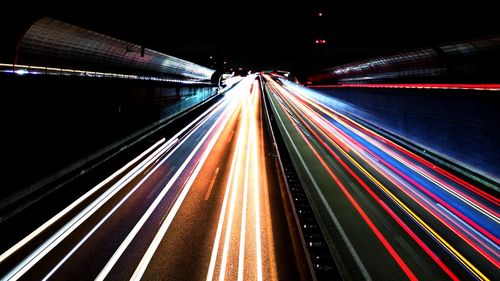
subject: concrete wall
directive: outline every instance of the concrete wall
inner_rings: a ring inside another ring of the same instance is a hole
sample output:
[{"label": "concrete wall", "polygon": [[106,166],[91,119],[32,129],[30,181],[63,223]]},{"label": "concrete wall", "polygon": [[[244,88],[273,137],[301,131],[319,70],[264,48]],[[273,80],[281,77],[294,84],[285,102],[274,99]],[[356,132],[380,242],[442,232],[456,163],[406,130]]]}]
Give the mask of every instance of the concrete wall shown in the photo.
[{"label": "concrete wall", "polygon": [[486,175],[500,179],[500,93],[494,92],[451,90],[392,89],[347,89],[321,89],[320,91],[334,98],[333,107],[358,116],[368,121],[414,142],[430,150],[462,163],[467,167]]}]

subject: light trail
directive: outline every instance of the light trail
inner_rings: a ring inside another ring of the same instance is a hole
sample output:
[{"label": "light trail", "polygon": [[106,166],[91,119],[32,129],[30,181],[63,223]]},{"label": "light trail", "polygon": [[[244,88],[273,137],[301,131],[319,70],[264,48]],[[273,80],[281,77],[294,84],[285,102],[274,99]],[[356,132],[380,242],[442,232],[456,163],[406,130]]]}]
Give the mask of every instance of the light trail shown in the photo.
[{"label": "light trail", "polygon": [[[192,135],[195,133],[196,129],[206,122],[212,116],[217,112],[216,109],[221,104],[217,104],[217,106],[208,111],[210,113],[200,116],[201,121],[190,123],[195,127],[188,126],[174,137],[179,136],[182,132],[187,131],[188,133],[177,146],[156,165],[154,169],[153,169],[117,204],[114,207],[88,234],[66,255],[42,280],[46,280],[51,277],[68,258],[96,231],[145,181],[162,164]],[[138,232],[147,219],[151,214],[159,203],[159,197],[157,197],[153,203],[132,230],[113,255],[106,265],[102,274],[105,276],[116,262],[133,238]],[[187,159],[176,172],[165,187],[160,194],[165,194],[183,171],[188,162]],[[161,153],[157,153],[158,157],[179,140],[177,138],[173,139],[167,143],[169,146],[161,151]],[[59,242],[53,245],[54,248],[63,238],[65,238],[70,232],[65,236],[61,236]],[[95,208],[94,212],[98,210],[100,208]],[[187,158],[192,158],[192,154]],[[48,253],[48,249],[44,254]],[[100,278],[101,274],[97,277]],[[155,162],[157,157],[153,162]]]},{"label": "light trail", "polygon": [[[66,224],[40,246],[35,249],[28,257],[24,259],[2,278],[6,280],[17,280],[62,241],[78,227],[127,184],[144,170],[148,165],[156,160],[166,148],[164,147],[144,160],[143,165],[135,167],[128,175],[130,176],[123,178],[95,200],[76,216]],[[168,146],[173,144],[174,140],[170,142],[163,144]]]},{"label": "light trail", "polygon": [[[236,146],[232,158],[230,171],[227,182],[223,201],[217,227],[216,235],[214,241],[208,270],[206,280],[209,281],[213,280],[215,272],[221,237],[224,225],[224,219],[228,210],[228,203],[230,194],[231,192],[231,201],[232,203],[235,196],[235,190],[237,175],[239,172],[240,160],[244,144],[244,135],[243,137],[244,130],[243,125],[245,122],[246,118],[240,117],[246,113],[243,109],[239,115],[238,121],[242,120],[236,132]],[[227,235],[227,228],[226,230],[226,235],[224,243],[226,245]],[[219,280],[221,277],[221,269],[219,273]],[[231,216],[231,210],[229,210],[229,216]],[[230,203],[233,207],[235,205]],[[222,276],[223,279],[225,276]]]},{"label": "light trail", "polygon": [[[254,181],[253,182],[255,208],[255,225],[256,233],[255,237],[256,245],[257,272],[257,281],[263,281],[262,262],[262,249],[260,216],[260,207],[259,178],[259,168],[257,163],[259,163],[258,159],[254,159],[252,162],[253,165],[252,170],[254,174],[253,177]],[[253,116],[252,121],[250,127],[251,128],[250,135],[252,138],[251,144],[254,151],[252,151],[250,155],[254,155],[255,156],[259,155],[258,151],[257,142],[258,144],[257,135],[258,135],[255,122],[256,116]],[[254,100],[253,105],[254,103],[253,113],[256,114],[257,112],[256,106],[259,101],[257,92],[254,92],[253,95]],[[255,90],[259,88],[258,85],[252,88],[256,89]]]},{"label": "light trail", "polygon": [[349,118],[345,115],[330,109],[326,106],[321,104],[318,98],[319,94],[285,81],[286,88],[290,90],[290,94],[294,95],[298,98],[304,100],[305,103],[310,104],[316,107],[331,118],[338,122],[344,122],[351,125],[356,128],[379,141],[384,146],[391,146],[388,148],[392,149],[409,157],[413,160],[446,178],[453,181],[468,190],[495,204],[496,206],[500,206],[500,198],[495,197],[495,196],[484,191],[464,180],[436,165],[410,151],[403,147],[384,137],[372,129],[370,129],[362,125],[358,122]]},{"label": "light trail", "polygon": [[[219,280],[232,279],[247,280],[253,271],[257,280],[263,280],[262,241],[260,215],[260,199],[259,174],[261,153],[258,149],[257,126],[259,103],[260,94],[255,76],[251,76],[247,81],[253,82],[248,84],[250,90],[246,92],[239,117],[239,126],[234,136],[236,140],[236,146],[233,155],[230,173],[228,178],[223,202],[213,247],[207,276],[207,280],[213,280],[216,272]],[[255,259],[249,254],[247,243],[255,243]],[[253,236],[248,236],[248,226],[255,226],[255,232]],[[237,258],[233,259],[229,258],[231,250],[237,248]],[[228,267],[237,268],[236,276],[228,272]],[[255,217],[252,224],[248,223],[247,215]],[[232,235],[236,230],[240,239],[231,239]],[[249,201],[253,203],[253,210],[249,206]],[[237,214],[242,220],[236,220]],[[251,259],[247,264],[246,259]]]},{"label": "light trail", "polygon": [[93,188],[76,200],[71,204],[39,227],[27,236],[10,248],[3,253],[0,257],[0,263],[5,260],[18,250],[24,246],[41,233],[46,230],[50,227],[56,222],[64,216],[73,210],[73,209],[95,193],[119,175],[128,169],[137,162],[165,141],[165,138],[163,138],[157,142],[145,151],[121,168],[115,172],[110,176]]},{"label": "light trail", "polygon": [[[463,240],[473,249],[498,268],[498,237],[487,229],[498,230],[498,199],[474,186],[387,139],[343,115],[333,111],[315,100],[313,94],[309,95],[290,82],[284,82],[287,91],[272,80],[268,79],[271,91],[299,134],[326,169],[330,169],[309,141],[317,141],[374,199],[424,251],[451,278],[455,280],[458,278],[446,264],[400,219],[348,165],[330,146],[334,146],[337,151],[376,185],[394,203],[448,252],[456,260],[476,278],[482,280],[489,280],[484,273],[475,266],[461,253],[412,210],[399,198],[375,177],[382,176],[425,210],[429,214]],[[370,167],[380,174],[369,172],[365,167]],[[478,220],[479,216],[489,219],[491,223],[487,223],[484,219]],[[445,192],[438,193],[436,187]],[[437,206],[427,198],[435,200]],[[455,201],[448,201],[453,197]],[[491,203],[496,206],[490,208]],[[463,245],[456,245],[463,249]],[[333,171],[329,174],[334,177]],[[465,190],[472,192],[467,194]]]},{"label": "light trail", "polygon": [[[57,264],[42,280],[47,280],[58,270],[60,266],[76,252],[90,237],[103,223],[107,221],[116,210],[124,204],[127,200],[144,182],[156,169],[160,165],[158,165],[153,169],[137,184],[107,213],[105,217],[98,222],[69,252],[69,253],[64,256]],[[172,147],[173,143],[171,145],[160,151],[159,155],[164,153]]]},{"label": "light trail", "polygon": [[[321,200],[321,202],[326,209],[329,215],[331,220],[340,234],[343,241],[347,247],[349,252],[352,256],[364,279],[368,281],[372,280],[372,279],[364,263],[359,256],[351,241],[347,235],[339,220],[333,211],[325,196],[316,179],[311,172],[294,141],[289,131],[285,125],[283,120],[279,114],[277,114],[277,109],[275,105],[271,100],[270,104],[285,133],[292,146],[293,150],[296,154],[313,185],[315,189]],[[270,80],[265,76],[264,76],[268,82],[271,82],[269,85],[271,89],[275,89],[273,86],[272,80]],[[275,96],[278,100],[280,104],[281,100],[279,96]]]},{"label": "light trail", "polygon": [[[127,165],[87,193],[58,214],[41,227],[15,245],[3,255],[6,258],[14,253],[32,239],[38,235],[45,229],[62,217],[98,190],[104,186],[117,175],[130,167],[145,155],[150,154],[140,165],[135,166],[132,170],[119,180],[57,231],[6,274],[3,278],[6,280],[17,280],[35,265],[39,261],[83,223],[132,180],[142,173],[148,166],[157,161],[160,156],[178,142],[180,135],[187,134],[179,144],[180,145],[195,131],[192,129],[197,127],[215,113],[215,109],[221,105],[223,100],[216,103],[176,134],[167,142],[158,148],[157,146],[162,143],[164,139],[160,141]],[[76,250],[96,230],[96,226],[92,231],[71,250],[49,273],[48,277],[56,271]],[[160,164],[167,160],[175,151],[180,146],[176,146],[168,155],[164,157]],[[112,214],[108,214],[106,219]],[[152,155],[151,153],[156,148]]]},{"label": "light trail", "polygon": [[[245,252],[246,224],[248,197],[248,189],[250,156],[252,155],[250,152],[251,142],[247,142],[246,155],[245,168],[243,188],[243,201],[241,218],[240,239],[239,253],[238,266],[238,271],[237,280],[242,281],[244,278],[244,264]],[[251,132],[248,133],[251,135]]]},{"label": "light trail", "polygon": [[[117,171],[72,203],[67,207],[43,224],[27,236],[3,253],[0,257],[0,263],[8,258],[17,251],[23,247],[66,215],[72,211],[83,202],[125,171],[129,169],[141,159],[152,151],[166,140],[163,138]],[[123,177],[111,187],[108,190],[106,194],[116,191],[117,192],[140,173],[139,169],[143,170],[149,165],[155,161],[144,161]],[[194,126],[204,118],[224,101],[221,100],[212,106],[171,138],[166,144],[166,146],[178,140],[182,134]],[[91,204],[97,205],[98,200],[103,200],[106,196],[103,194]],[[80,221],[78,216],[71,220],[75,222]],[[69,230],[69,224],[66,224],[65,228]],[[79,216],[82,217],[84,213],[80,212]],[[89,207],[83,210],[86,210],[92,209],[89,205]],[[64,229],[59,232],[64,233]],[[155,155],[157,155],[158,149]]]},{"label": "light trail", "polygon": [[194,171],[190,176],[181,193],[171,209],[169,210],[168,214],[140,262],[130,280],[140,280],[158,247],[169,227],[181,205],[188,193],[193,183],[204,164],[216,142],[219,138],[225,126],[228,122],[231,116],[229,113],[233,114],[235,105],[228,107],[222,115],[222,116],[208,131],[186,160],[186,162],[190,161],[197,151],[218,125],[220,127],[211,138],[208,145],[203,152],[203,154],[197,163]]},{"label": "light trail", "polygon": [[[498,261],[486,252],[489,251],[494,255],[498,256],[497,251],[492,249],[484,243],[491,243],[491,239],[497,243],[498,239],[492,234],[483,229],[470,219],[455,209],[449,204],[432,193],[416,181],[387,163],[384,159],[380,158],[378,155],[371,152],[372,155],[379,161],[383,163],[402,177],[408,181],[430,197],[448,208],[454,214],[473,226],[481,232],[481,236],[473,235],[471,238],[484,247],[487,251],[481,250],[479,246],[472,242],[472,241],[450,224],[456,225],[461,228],[458,221],[454,219],[449,219],[447,223],[443,217],[438,217],[436,213],[430,210],[431,208],[439,213],[443,213],[435,208],[434,204],[429,204],[426,208],[417,199],[416,201],[426,209],[429,213],[437,218],[441,222],[453,231],[473,248],[498,267]],[[346,137],[358,147],[361,147],[366,150],[364,146],[354,140],[349,136]],[[488,238],[486,242],[482,241],[484,233]],[[365,161],[374,167],[372,162],[365,159]],[[464,234],[470,234],[469,230],[464,230]],[[355,149],[354,153],[363,158]],[[307,115],[316,113],[309,112],[303,114]],[[341,131],[338,132],[345,135],[345,133]],[[446,214],[444,218],[449,217]],[[468,203],[468,200],[463,202]],[[399,185],[395,184],[396,186],[400,187]]]},{"label": "light trail", "polygon": [[[384,186],[362,167],[351,157],[344,152],[344,155],[350,159],[355,165],[383,190],[414,219],[421,224],[424,229],[430,233],[442,244],[444,248],[449,249],[451,254],[452,254],[469,269],[470,267],[472,271],[482,277],[486,277],[482,273],[477,270],[470,262],[461,255],[447,242],[425,223],[422,224],[422,219],[414,214],[409,208],[398,199]],[[353,172],[331,149],[327,148],[327,149],[342,165],[368,192],[375,200],[381,204],[383,201]],[[447,273],[451,273],[451,271],[433,255],[430,252],[426,251],[440,266]],[[393,212],[386,209],[392,216]],[[396,217],[392,217],[397,221],[400,220]],[[449,277],[456,278],[454,274]],[[319,135],[315,135],[318,139],[319,139]],[[414,237],[409,233],[412,238],[416,238]],[[340,148],[338,145],[337,147],[339,150]],[[424,246],[423,245],[419,243],[420,246]],[[405,228],[402,224],[401,226]]]},{"label": "light trail", "polygon": [[233,174],[235,170],[237,160],[240,149],[237,149],[241,146],[242,138],[237,137],[236,149],[232,157],[230,172],[226,186],[223,202],[218,222],[218,225],[212,251],[206,280],[209,281],[213,280],[215,269],[218,251],[223,228],[224,224],[224,219],[227,208],[227,204],[229,199],[229,195],[231,192]]},{"label": "light trail", "polygon": [[[274,250],[273,231],[270,208],[266,201],[268,186],[265,170],[265,154],[261,131],[260,100],[261,94],[256,75],[249,75],[231,89],[226,91],[223,98],[208,109],[169,140],[162,139],[69,206],[1,256],[3,262],[31,242],[42,233],[50,238],[41,241],[33,251],[29,251],[21,260],[2,280],[13,280],[36,276],[40,280],[47,280],[75,274],[69,267],[76,261],[94,262],[91,275],[96,274],[95,280],[107,280],[125,262],[132,266],[130,280],[139,280],[148,274],[154,257],[160,254],[158,249],[172,227],[177,225],[174,220],[183,206],[192,204],[190,195],[195,188],[208,158],[213,150],[219,150],[222,143],[233,148],[229,174],[220,213],[215,215],[218,219],[208,267],[207,280],[274,280],[278,279]],[[112,234],[117,244],[101,244],[95,255],[103,260],[90,261],[86,250],[95,245],[105,235],[114,230],[117,220],[130,213],[137,206],[132,221],[127,221],[126,227]],[[217,173],[230,167],[222,163],[218,163],[212,178],[209,189],[203,192],[201,204],[220,206],[218,195],[207,201],[212,190],[219,193],[216,182]],[[144,233],[147,238],[146,245],[135,244]],[[51,233],[45,233],[57,224],[64,226]],[[223,133],[229,137],[229,141],[220,138]],[[143,202],[136,206],[135,200]],[[178,162],[173,165],[168,160]],[[152,233],[148,232],[153,224]],[[161,177],[168,175],[168,179]]]},{"label": "light trail", "polygon": [[443,84],[445,83],[439,84],[435,83],[425,84],[418,83],[410,84],[352,84],[344,83],[346,84],[332,85],[313,85],[307,86],[313,88],[394,88],[417,89],[442,89],[469,90],[492,91],[500,91],[500,84]]},{"label": "light trail", "polygon": [[338,178],[325,161],[313,146],[307,138],[299,127],[294,123],[296,129],[302,137],[310,149],[327,172],[341,190],[345,195],[349,201],[354,207],[358,213],[383,245],[391,255],[400,267],[410,280],[418,280],[414,274],[400,256],[390,243],[388,242],[386,238],[361,207],[344,185]]}]

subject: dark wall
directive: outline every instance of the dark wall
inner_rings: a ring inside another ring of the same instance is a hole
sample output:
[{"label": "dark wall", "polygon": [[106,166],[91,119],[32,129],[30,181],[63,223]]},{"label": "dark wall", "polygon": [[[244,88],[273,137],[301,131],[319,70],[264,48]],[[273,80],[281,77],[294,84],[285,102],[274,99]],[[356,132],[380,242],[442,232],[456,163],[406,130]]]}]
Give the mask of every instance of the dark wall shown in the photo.
[{"label": "dark wall", "polygon": [[341,101],[330,105],[338,110],[354,114],[366,120],[440,154],[464,163],[468,167],[500,179],[500,96],[497,92],[481,91],[401,89],[322,89],[320,91]]},{"label": "dark wall", "polygon": [[7,152],[2,158],[7,167],[4,175],[6,182],[12,182],[11,186],[2,189],[1,193],[31,184],[38,180],[116,141],[127,136],[148,125],[163,118],[170,116],[206,99],[216,93],[216,89],[212,87],[179,87],[174,85],[156,84],[146,81],[136,81],[29,75],[29,76],[8,75],[2,74],[0,78],[1,92],[1,123],[3,149]]}]

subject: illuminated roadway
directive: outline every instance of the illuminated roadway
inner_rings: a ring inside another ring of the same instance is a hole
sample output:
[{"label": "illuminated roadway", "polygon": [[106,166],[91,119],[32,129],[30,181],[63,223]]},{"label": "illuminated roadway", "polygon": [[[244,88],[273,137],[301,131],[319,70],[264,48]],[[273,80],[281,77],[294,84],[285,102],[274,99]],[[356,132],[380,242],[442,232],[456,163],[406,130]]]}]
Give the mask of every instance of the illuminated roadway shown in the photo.
[{"label": "illuminated roadway", "polygon": [[270,105],[289,153],[315,210],[329,245],[344,275],[355,279],[384,280],[499,280],[499,252],[500,219],[498,214],[500,199],[484,191],[473,184],[438,167],[387,138],[374,128],[332,110],[328,105],[339,103],[334,99],[281,78],[265,75],[265,87]]},{"label": "illuminated roadway", "polygon": [[[260,84],[253,74],[245,78],[225,92],[223,97],[169,140],[162,139],[5,252],[0,257],[0,275],[3,280],[227,280],[260,280],[295,279],[299,276],[282,208],[278,185],[262,126]],[[362,280],[496,280],[499,272],[499,199],[468,181],[446,171],[396,143],[365,122],[332,110],[335,99],[280,78],[264,75],[264,88],[270,109],[320,224],[328,245],[345,279]]]},{"label": "illuminated roadway", "polygon": [[286,223],[282,221],[281,201],[264,140],[261,116],[261,92],[256,76],[248,76],[224,93],[224,97],[190,124],[169,140],[163,139],[69,206],[0,256],[0,273],[3,280],[140,280],[264,280],[293,279],[297,274]]}]

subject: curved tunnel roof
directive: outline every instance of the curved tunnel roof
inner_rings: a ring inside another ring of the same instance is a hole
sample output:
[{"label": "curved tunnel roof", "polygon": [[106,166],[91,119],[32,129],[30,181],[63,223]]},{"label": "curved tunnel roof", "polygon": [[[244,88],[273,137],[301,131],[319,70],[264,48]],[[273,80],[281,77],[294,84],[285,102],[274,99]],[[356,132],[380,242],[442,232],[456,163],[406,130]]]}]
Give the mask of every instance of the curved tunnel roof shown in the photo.
[{"label": "curved tunnel roof", "polygon": [[129,74],[144,74],[165,77],[180,78],[184,80],[201,81],[209,81],[215,70],[184,60],[105,35],[44,16],[32,25],[21,40],[17,52],[17,63],[95,70],[125,72]]},{"label": "curved tunnel roof", "polygon": [[[328,68],[308,76],[308,80],[312,82],[316,82],[336,80],[340,82],[362,82],[380,79],[385,79],[423,77],[435,77],[449,75],[451,71],[458,72],[462,75],[472,75],[480,71],[483,76],[484,69],[497,68],[496,64],[492,65],[492,59],[497,58],[500,52],[500,35],[485,38],[440,45],[433,47],[427,47],[359,61],[334,67]],[[469,58],[474,58],[479,63],[483,65],[474,65]]]}]

